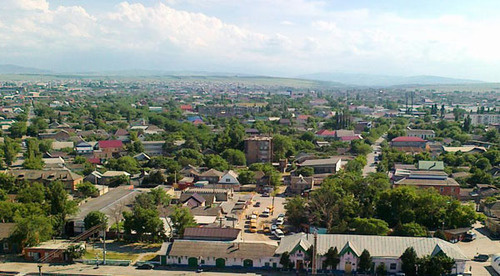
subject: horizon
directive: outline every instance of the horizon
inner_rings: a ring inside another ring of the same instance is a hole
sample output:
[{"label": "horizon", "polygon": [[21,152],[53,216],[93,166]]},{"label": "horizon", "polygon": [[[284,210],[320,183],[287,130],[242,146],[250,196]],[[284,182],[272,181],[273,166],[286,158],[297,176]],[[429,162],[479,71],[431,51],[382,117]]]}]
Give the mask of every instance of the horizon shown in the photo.
[{"label": "horizon", "polygon": [[120,1],[38,0],[6,0],[0,11],[0,35],[4,38],[0,45],[2,63],[63,73],[72,72],[157,71],[177,72],[192,71],[293,78],[303,75],[322,73],[362,74],[385,76],[435,76],[491,82],[500,81],[500,75],[495,70],[500,64],[500,55],[495,48],[494,27],[500,23],[493,11],[500,7],[495,1],[484,1],[478,4],[452,1],[411,3],[402,4],[391,0],[374,3],[359,1],[348,3],[337,1],[278,0],[274,1],[240,1],[236,3],[226,0],[186,1],[167,0],[157,1]]}]

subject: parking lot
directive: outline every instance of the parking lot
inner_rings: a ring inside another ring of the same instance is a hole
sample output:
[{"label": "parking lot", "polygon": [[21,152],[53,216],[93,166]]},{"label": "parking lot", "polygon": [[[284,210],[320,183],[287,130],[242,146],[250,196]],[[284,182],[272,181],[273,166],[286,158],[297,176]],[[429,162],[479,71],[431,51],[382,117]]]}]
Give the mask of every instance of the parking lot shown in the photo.
[{"label": "parking lot", "polygon": [[[243,215],[236,221],[235,227],[243,230],[242,235],[242,239],[245,241],[258,241],[269,242],[275,244],[279,241],[270,233],[265,234],[262,230],[264,224],[268,224],[270,226],[279,214],[284,214],[285,212],[284,208],[285,198],[281,196],[274,197],[274,212],[267,217],[260,216],[265,209],[273,204],[273,197],[264,197],[260,194],[255,194],[252,201],[252,204],[248,206]],[[257,211],[259,215],[257,218],[257,226],[258,232],[252,234],[249,230],[250,225],[249,220],[246,216],[250,216],[255,211]],[[256,202],[260,202],[260,206],[256,206]]]},{"label": "parking lot", "polygon": [[[481,223],[475,223],[473,231],[477,236],[475,240],[470,242],[461,242],[457,243],[457,244],[465,255],[470,259],[473,259],[475,255],[480,254],[486,254],[491,256],[493,254],[500,253],[500,241],[490,239],[487,235],[487,231]],[[472,260],[467,262],[467,270],[471,269],[471,273],[475,276],[486,275],[499,275],[493,271],[490,265],[491,258],[486,262],[477,262]]]}]

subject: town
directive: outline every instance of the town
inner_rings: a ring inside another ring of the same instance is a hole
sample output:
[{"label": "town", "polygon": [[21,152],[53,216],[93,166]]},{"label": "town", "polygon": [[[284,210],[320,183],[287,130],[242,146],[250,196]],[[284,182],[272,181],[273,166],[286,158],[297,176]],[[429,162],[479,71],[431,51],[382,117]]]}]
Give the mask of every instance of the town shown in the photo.
[{"label": "town", "polygon": [[479,84],[471,91],[453,87],[394,87],[384,88],[344,87],[317,82],[290,79],[239,77],[112,78],[66,76],[35,80],[30,76],[0,82],[1,108],[0,237],[1,273],[7,275],[55,275],[59,273],[86,275],[140,275],[145,268],[160,275],[183,271],[193,272],[278,274],[283,273],[398,275],[488,275],[499,270],[500,261],[500,183],[500,91]]}]

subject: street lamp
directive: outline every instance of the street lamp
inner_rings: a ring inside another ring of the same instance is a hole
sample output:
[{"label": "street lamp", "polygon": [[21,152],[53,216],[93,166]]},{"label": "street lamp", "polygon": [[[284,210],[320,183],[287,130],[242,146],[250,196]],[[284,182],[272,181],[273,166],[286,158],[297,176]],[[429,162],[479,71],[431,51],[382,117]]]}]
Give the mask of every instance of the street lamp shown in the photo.
[{"label": "street lamp", "polygon": [[38,264],[39,276],[42,276],[42,264],[40,263]]}]

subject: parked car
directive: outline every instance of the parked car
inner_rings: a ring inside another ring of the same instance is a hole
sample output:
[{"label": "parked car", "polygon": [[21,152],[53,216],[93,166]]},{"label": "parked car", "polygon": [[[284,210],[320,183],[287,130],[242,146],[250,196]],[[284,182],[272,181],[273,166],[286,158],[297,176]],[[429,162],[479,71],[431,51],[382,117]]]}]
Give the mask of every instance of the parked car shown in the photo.
[{"label": "parked car", "polygon": [[140,265],[136,268],[139,269],[149,270],[154,269],[154,265],[152,264],[146,263],[144,263]]},{"label": "parked car", "polygon": [[279,239],[283,238],[285,236],[282,230],[281,229],[277,229],[274,231],[274,235]]},{"label": "parked car", "polygon": [[262,212],[261,216],[264,217],[269,217],[270,213],[269,209],[267,208]]},{"label": "parked car", "polygon": [[262,194],[262,197],[270,197],[270,194],[266,192]]},{"label": "parked car", "polygon": [[257,215],[256,214],[252,214],[250,218],[251,219],[257,219]]},{"label": "parked car", "polygon": [[257,226],[256,224],[251,224],[249,228],[249,231],[252,233],[256,233],[258,231]]},{"label": "parked car", "polygon": [[263,224],[263,232],[266,233],[270,233],[271,231],[271,229],[269,225],[265,224],[264,226]]},{"label": "parked car", "polygon": [[283,225],[284,223],[284,218],[283,217],[279,217],[276,219],[276,223],[274,224],[279,225]]},{"label": "parked car", "polygon": [[256,202],[254,205],[254,207],[260,207],[261,206],[261,202]]},{"label": "parked car", "polygon": [[272,224],[274,225],[271,225],[271,230],[274,234],[274,231],[278,229],[278,226],[276,224]]},{"label": "parked car", "polygon": [[472,241],[476,239],[476,234],[472,232],[469,232],[465,234],[463,241],[468,242]]},{"label": "parked car", "polygon": [[285,215],[281,213],[278,215],[278,218],[282,217],[283,219],[285,216]]},{"label": "parked car", "polygon": [[475,258],[473,260],[477,262],[485,262],[489,259],[489,255],[483,254],[479,254],[473,257]]}]

